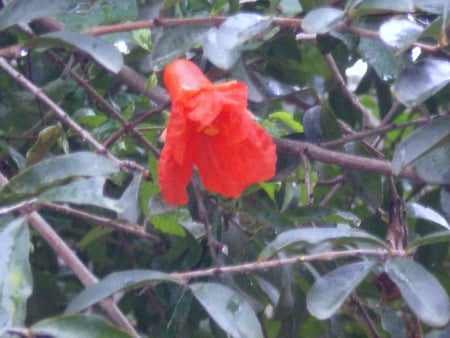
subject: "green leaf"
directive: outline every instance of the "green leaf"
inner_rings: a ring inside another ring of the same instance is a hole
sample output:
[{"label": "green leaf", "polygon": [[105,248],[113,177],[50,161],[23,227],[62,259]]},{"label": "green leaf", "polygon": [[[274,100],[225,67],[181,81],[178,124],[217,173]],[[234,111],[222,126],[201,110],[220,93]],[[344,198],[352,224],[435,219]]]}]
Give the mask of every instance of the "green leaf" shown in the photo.
[{"label": "green leaf", "polygon": [[28,167],[42,160],[47,153],[51,148],[63,134],[63,130],[61,124],[55,124],[57,125],[47,127],[40,132],[36,141],[31,148],[27,151],[26,156],[25,167]]},{"label": "green leaf", "polygon": [[[348,169],[346,174],[349,181],[358,197],[369,207],[373,210],[380,208],[383,198],[383,186],[381,177],[379,175],[365,171],[352,169]],[[358,143],[352,143],[347,143],[344,147],[346,152],[352,154],[362,156],[370,157],[367,151]]]},{"label": "green leaf", "polygon": [[321,320],[330,318],[339,308],[345,300],[370,272],[375,263],[370,261],[365,261],[361,262],[344,265],[338,268],[317,279],[307,294],[306,303],[308,310],[312,315]]},{"label": "green leaf", "polygon": [[189,286],[196,298],[214,321],[227,333],[234,338],[262,338],[263,335],[260,323],[254,311],[241,295],[226,287],[216,283],[194,283]]},{"label": "green leaf", "polygon": [[412,260],[402,257],[395,257],[397,258],[388,259],[384,267],[385,271],[398,288],[403,298],[414,314],[422,321],[426,324],[432,326],[442,326],[448,323],[450,319],[450,302],[446,292],[437,279],[420,265]]},{"label": "green leaf", "polygon": [[100,317],[92,315],[80,314],[76,315],[54,317],[39,322],[31,326],[30,333],[34,336],[45,336],[69,338],[77,338],[81,337],[90,338],[105,338],[109,337],[120,338],[130,338],[134,336],[110,324]]},{"label": "green leaf", "polygon": [[121,69],[123,65],[123,56],[113,44],[108,41],[97,37],[65,31],[58,31],[56,32],[48,33],[40,36],[32,40],[29,44],[30,46],[59,47],[67,47],[71,48],[74,47],[84,52],[90,56],[101,65],[108,70],[114,73],[118,73]]},{"label": "green leaf", "polygon": [[450,241],[450,231],[446,230],[445,231],[441,231],[432,233],[422,237],[415,239],[409,243],[406,249],[410,251],[415,248],[426,245],[431,244]]},{"label": "green leaf", "polygon": [[213,27],[209,30],[203,48],[205,57],[209,59],[215,66],[226,70],[231,69],[238,60],[244,47],[244,44],[256,36],[262,33],[269,28],[272,19],[268,17],[264,17],[258,14],[250,13],[239,13],[227,18],[218,28]]},{"label": "green leaf", "polygon": [[327,207],[323,207],[311,205],[311,206],[298,207],[286,213],[289,217],[293,218],[297,222],[312,222],[326,224],[336,224],[340,223],[349,222],[354,227],[359,227],[361,223],[361,219],[352,213],[347,211],[344,211]]},{"label": "green leaf", "polygon": [[63,202],[81,205],[92,205],[112,210],[118,212],[122,212],[125,208],[126,202],[122,200],[118,200],[106,197],[105,197],[103,193],[105,182],[106,181],[104,177],[94,177],[90,178],[80,178],[65,185],[54,187],[47,190],[40,194],[36,202]]},{"label": "green leaf", "polygon": [[450,81],[450,62],[446,60],[428,57],[412,65],[405,68],[398,77],[394,87],[394,91],[396,94],[399,101],[408,106],[414,106],[423,102],[446,86]]},{"label": "green leaf", "polygon": [[[403,59],[395,55],[393,50],[389,48],[382,42],[366,37],[361,37],[358,46],[358,50],[365,61],[372,66],[381,80],[388,81],[396,79],[404,67]],[[363,22],[360,26],[363,28],[372,29],[378,29],[377,26],[367,22]]]},{"label": "green leaf", "polygon": [[35,19],[51,16],[67,12],[71,12],[82,9],[92,2],[88,0],[84,0],[80,1],[76,0],[56,1],[52,0],[31,0],[25,1],[19,0],[5,1],[6,6],[0,11],[0,30],[20,22],[22,23],[26,23]]},{"label": "green leaf", "polygon": [[294,229],[283,232],[277,236],[275,240],[268,244],[259,255],[259,260],[267,259],[273,256],[280,251],[292,248],[301,248],[309,244],[316,244],[325,241],[340,241],[345,240],[350,242],[355,241],[361,241],[370,242],[381,247],[385,247],[385,243],[378,238],[358,229],[346,228],[306,228]]},{"label": "green leaf", "polygon": [[272,120],[277,120],[283,123],[290,128],[295,132],[299,133],[303,132],[303,128],[300,122],[295,121],[293,115],[290,113],[282,111],[278,111],[280,112],[276,112],[269,114],[268,118]]},{"label": "green leaf", "polygon": [[151,222],[154,228],[166,234],[171,235],[183,237],[185,236],[185,231],[179,221],[181,215],[177,211],[173,212],[155,215],[150,218],[150,222]]},{"label": "green leaf", "polygon": [[280,0],[278,5],[281,9],[281,12],[285,15],[291,15],[293,16],[302,13],[303,9],[301,5],[299,0]]},{"label": "green leaf", "polygon": [[[30,236],[26,218],[19,218],[8,222],[0,217],[0,307],[4,309],[9,316],[9,325],[18,326],[23,326],[25,322],[27,298],[32,294],[32,282],[31,269],[29,264],[30,244]],[[7,323],[1,323],[2,326]]]},{"label": "green leaf", "polygon": [[125,206],[125,209],[118,214],[118,218],[121,219],[126,220],[132,223],[136,223],[141,213],[139,198],[140,187],[142,179],[142,175],[135,173],[133,179],[123,193],[121,197],[119,202]]},{"label": "green leaf", "polygon": [[73,299],[68,305],[65,311],[65,313],[69,314],[77,312],[89,307],[119,291],[122,291],[142,286],[148,284],[153,284],[163,282],[179,283],[179,280],[166,273],[148,270],[128,270],[130,271],[115,272],[107,276],[95,284],[86,288]]},{"label": "green leaf", "polygon": [[[392,172],[397,175],[406,167],[422,157],[426,155],[436,148],[443,147],[450,142],[450,117],[445,117],[443,118],[437,119],[418,129],[412,133],[398,145],[394,153],[392,161]],[[439,167],[435,169],[444,171],[448,168]],[[430,163],[434,166],[438,164],[435,163]],[[435,170],[432,168],[427,168],[430,170]]]},{"label": "green leaf", "polygon": [[73,31],[79,31],[102,25],[120,22],[130,21],[134,19],[138,16],[138,8],[136,0],[105,0],[99,1],[87,0],[91,7],[87,10],[79,10],[74,13],[65,13],[62,15],[58,16],[58,20],[64,23],[66,30]]},{"label": "green leaf", "polygon": [[141,29],[137,30],[134,30],[131,32],[134,39],[138,44],[140,47],[149,52],[151,52],[153,45],[152,47],[151,30],[149,29]]},{"label": "green leaf", "polygon": [[412,43],[418,39],[423,31],[423,27],[416,23],[407,19],[392,19],[383,23],[379,30],[380,38],[386,43],[390,46],[394,47],[401,52],[405,51]]},{"label": "green leaf", "polygon": [[88,152],[79,152],[60,156],[42,161],[26,169],[16,176],[11,179],[1,192],[5,193],[28,194],[35,193],[38,189],[59,181],[70,178],[80,176],[107,176],[119,172],[118,166],[111,160],[103,156]]},{"label": "green leaf", "polygon": [[155,43],[151,57],[151,63],[153,70],[158,71],[163,69],[168,64],[175,59],[184,55],[188,51],[197,45],[202,44],[209,28],[209,26],[182,26],[165,30],[161,38]]},{"label": "green leaf", "polygon": [[419,218],[432,222],[441,226],[449,230],[450,230],[450,227],[446,219],[440,214],[436,211],[431,208],[421,205],[417,203],[408,203],[406,210],[408,217]]},{"label": "green leaf", "polygon": [[414,9],[414,0],[399,0],[395,1],[385,0],[366,0],[361,2],[355,9],[353,14],[357,16],[366,15],[370,15],[387,13],[396,12],[404,12],[402,13],[412,12]]},{"label": "green leaf", "polygon": [[[415,0],[415,4],[416,8],[426,12],[441,15],[443,14],[446,3],[447,0]],[[449,8],[446,9],[449,10]]]},{"label": "green leaf", "polygon": [[345,13],[340,9],[335,8],[331,7],[325,7],[312,10],[306,15],[302,22],[302,27],[305,32],[311,33],[322,34],[327,33],[333,29],[337,24],[343,20]]}]

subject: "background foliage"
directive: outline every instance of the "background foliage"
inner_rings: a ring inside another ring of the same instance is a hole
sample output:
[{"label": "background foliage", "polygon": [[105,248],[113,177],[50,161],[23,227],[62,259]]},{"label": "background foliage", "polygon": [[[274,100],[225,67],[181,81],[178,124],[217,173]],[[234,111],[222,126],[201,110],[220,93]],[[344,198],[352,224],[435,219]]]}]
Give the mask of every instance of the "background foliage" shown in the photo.
[{"label": "background foliage", "polygon": [[[449,291],[450,143],[449,91],[450,69],[448,40],[449,2],[445,0],[379,0],[177,1],[173,0],[35,1],[4,0],[0,15],[0,332],[3,337],[23,336],[94,337],[448,337],[450,313]],[[194,60],[214,82],[233,77],[249,85],[249,108],[275,140],[278,152],[277,175],[271,181],[252,186],[238,200],[227,200],[199,189],[198,177],[189,188],[190,201],[187,207],[173,208],[164,203],[159,193],[156,165],[170,104],[161,82],[161,69],[177,56]]]}]

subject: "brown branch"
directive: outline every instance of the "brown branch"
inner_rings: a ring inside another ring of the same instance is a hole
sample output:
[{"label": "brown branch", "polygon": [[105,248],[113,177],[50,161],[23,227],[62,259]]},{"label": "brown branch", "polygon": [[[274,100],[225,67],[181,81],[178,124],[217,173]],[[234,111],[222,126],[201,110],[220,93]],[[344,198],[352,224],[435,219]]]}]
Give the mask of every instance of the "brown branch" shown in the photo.
[{"label": "brown branch", "polygon": [[[278,138],[274,140],[277,146],[278,150],[291,155],[299,159],[301,152],[305,152],[311,158],[326,163],[334,164],[339,166],[367,171],[377,173],[384,175],[393,175],[390,162],[376,159],[349,154],[328,150],[314,144]],[[403,170],[398,176],[406,178],[419,182],[422,182],[420,178],[416,175],[412,169],[408,167]]]},{"label": "brown branch", "polygon": [[388,256],[404,256],[405,252],[400,250],[376,249],[354,249],[350,250],[325,252],[314,254],[262,261],[219,267],[215,267],[202,270],[193,271],[178,273],[171,273],[172,276],[182,281],[185,281],[196,278],[224,275],[239,273],[244,273],[264,270],[277,267],[315,261],[334,260],[339,258],[348,257],[371,256],[385,258]]}]

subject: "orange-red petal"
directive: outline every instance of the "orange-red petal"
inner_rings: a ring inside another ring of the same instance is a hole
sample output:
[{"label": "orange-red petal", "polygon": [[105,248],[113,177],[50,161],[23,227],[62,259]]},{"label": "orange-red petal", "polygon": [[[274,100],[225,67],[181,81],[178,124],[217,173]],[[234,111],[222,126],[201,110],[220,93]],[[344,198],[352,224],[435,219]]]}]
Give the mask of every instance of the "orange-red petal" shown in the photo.
[{"label": "orange-red petal", "polygon": [[197,65],[190,61],[183,59],[177,59],[173,61],[164,69],[163,80],[165,86],[173,102],[175,100],[179,97],[190,91],[195,91],[211,84],[210,80],[206,77]]},{"label": "orange-red petal", "polygon": [[164,147],[161,154],[158,164],[158,178],[161,192],[165,201],[170,204],[175,205],[186,204],[188,200],[186,189],[192,175],[193,165],[191,161],[187,161],[180,163],[175,160],[170,147]]}]

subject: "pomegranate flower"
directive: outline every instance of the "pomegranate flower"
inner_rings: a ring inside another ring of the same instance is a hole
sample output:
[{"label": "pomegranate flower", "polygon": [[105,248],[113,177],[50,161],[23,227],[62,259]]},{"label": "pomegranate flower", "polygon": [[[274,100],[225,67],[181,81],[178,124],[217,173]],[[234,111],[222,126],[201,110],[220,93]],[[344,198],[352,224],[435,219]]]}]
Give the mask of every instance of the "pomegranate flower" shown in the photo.
[{"label": "pomegranate flower", "polygon": [[177,59],[168,65],[164,71],[163,79],[172,101],[172,106],[165,137],[165,142],[158,165],[158,177],[163,198],[169,203],[175,205],[187,203],[186,187],[190,180],[195,165],[204,186],[207,190],[227,197],[236,198],[250,185],[273,177],[275,173],[276,155],[276,148],[270,136],[253,120],[252,115],[247,109],[247,85],[236,81],[217,84],[213,84],[194,63],[183,59]]}]

